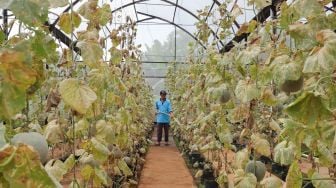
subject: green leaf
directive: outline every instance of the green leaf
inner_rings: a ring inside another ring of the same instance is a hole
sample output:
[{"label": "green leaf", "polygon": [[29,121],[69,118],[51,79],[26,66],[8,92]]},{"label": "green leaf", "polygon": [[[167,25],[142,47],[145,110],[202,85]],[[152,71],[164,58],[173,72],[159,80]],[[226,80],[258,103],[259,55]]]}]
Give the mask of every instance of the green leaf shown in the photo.
[{"label": "green leaf", "polygon": [[43,25],[48,19],[48,9],[49,5],[48,1],[44,0],[14,0],[9,7],[16,17],[18,19],[26,24],[30,26],[43,26]]},{"label": "green leaf", "polygon": [[257,179],[254,174],[250,173],[245,174],[240,168],[238,171],[237,169],[236,175],[234,181],[234,187],[237,188],[256,188],[257,184]]},{"label": "green leaf", "polygon": [[117,65],[115,64],[119,64],[122,60],[122,51],[114,47],[113,47],[109,50],[112,57],[111,58],[112,64]]},{"label": "green leaf", "polygon": [[0,149],[7,143],[5,137],[6,129],[4,125],[0,125]]},{"label": "green leaf", "polygon": [[86,119],[82,119],[78,121],[75,125],[75,133],[77,134],[81,134],[85,132],[89,132],[88,131],[90,124]]},{"label": "green leaf", "polygon": [[76,163],[74,154],[71,154],[66,160],[65,162],[64,160],[64,164],[67,170],[68,171],[72,169],[74,167],[75,163]]},{"label": "green leaf", "polygon": [[313,49],[310,55],[306,60],[304,66],[303,72],[306,73],[330,73],[334,70],[333,68],[336,64],[336,35],[333,31],[329,30],[324,30],[317,33],[317,38],[323,45],[323,47],[318,47]]},{"label": "green leaf", "polygon": [[28,89],[31,85],[35,83],[37,74],[35,70],[31,67],[30,66],[25,53],[17,51],[7,50],[0,52],[0,75],[2,79],[1,79],[3,83],[5,82],[17,87],[19,87],[16,89],[23,90]]},{"label": "green leaf", "polygon": [[47,139],[48,143],[53,144],[59,143],[63,141],[64,139],[64,132],[62,130],[60,125],[59,124],[57,119],[50,121],[45,128],[44,133],[45,138]]},{"label": "green leaf", "polygon": [[2,172],[7,169],[5,168],[8,167],[14,158],[14,157],[16,153],[16,149],[14,147],[7,145],[9,147],[2,147],[0,151],[1,158],[0,161],[0,172]]},{"label": "green leaf", "polygon": [[274,131],[278,133],[280,133],[282,129],[281,128],[279,124],[273,119],[272,118],[269,124],[269,127]]},{"label": "green leaf", "polygon": [[228,146],[232,143],[233,139],[232,137],[233,137],[230,131],[228,130],[225,132],[217,132],[217,134],[219,138],[220,142],[226,146]]},{"label": "green leaf", "polygon": [[69,33],[73,32],[75,28],[79,27],[80,23],[81,23],[81,19],[79,15],[75,12],[72,12],[72,14],[68,13],[63,13],[60,17],[59,23],[58,24],[63,31],[69,34]]},{"label": "green leaf", "polygon": [[277,57],[272,61],[273,73],[273,79],[275,80],[277,84],[281,84],[285,82],[287,80],[297,80],[300,78],[302,69],[300,64],[297,62],[291,61],[290,57],[287,55],[282,55]]},{"label": "green leaf", "polygon": [[246,72],[244,68],[241,66],[243,65],[237,64],[235,65],[238,72],[244,77],[246,76]]},{"label": "green leaf", "polygon": [[287,141],[283,141],[276,145],[276,146],[274,149],[274,161],[281,164],[282,165],[289,165],[294,161],[295,151],[295,145],[290,142],[288,143]]},{"label": "green leaf", "polygon": [[50,4],[49,7],[50,8],[54,8],[63,7],[69,4],[68,0],[48,0],[49,4]]},{"label": "green leaf", "polygon": [[301,1],[296,1],[293,6],[293,7],[300,15],[302,17],[308,18],[317,16],[318,15],[324,13],[324,11],[323,7],[318,1],[314,0],[299,0]]},{"label": "green leaf", "polygon": [[293,23],[295,24],[290,25],[288,31],[288,32],[290,35],[295,41],[295,46],[298,48],[306,49],[310,49],[316,45],[315,34],[316,33],[315,31],[310,24],[297,23]]},{"label": "green leaf", "polygon": [[112,20],[112,15],[111,11],[112,12],[109,4],[105,4],[100,8],[98,9],[99,23],[99,24],[103,26],[104,25],[105,25],[110,21]]},{"label": "green leaf", "polygon": [[318,180],[323,178],[327,178],[329,177],[324,177],[317,172],[314,172],[311,178],[312,178],[312,182],[315,188],[334,188],[334,181],[330,180]]},{"label": "green leaf", "polygon": [[103,56],[103,52],[102,48],[99,43],[91,41],[85,40],[77,43],[77,48],[78,46],[81,50],[82,55],[84,63],[90,67],[95,67],[99,63]]},{"label": "green leaf", "polygon": [[246,65],[254,63],[256,60],[261,51],[261,48],[256,46],[252,46],[248,48],[244,50],[243,50],[239,53],[238,60],[242,65]]},{"label": "green leaf", "polygon": [[281,188],[283,187],[283,183],[282,182],[279,178],[273,176],[266,178],[265,178],[259,183],[261,184],[263,188]]},{"label": "green leaf", "polygon": [[112,125],[103,120],[99,120],[96,124],[96,130],[97,130],[95,135],[98,140],[108,143],[113,143],[113,142],[115,138],[115,131],[113,129]]},{"label": "green leaf", "polygon": [[92,148],[92,153],[95,159],[100,162],[102,163],[105,162],[110,154],[110,152],[108,148],[103,144],[100,142],[94,137],[90,139],[92,146],[93,150]]},{"label": "green leaf", "polygon": [[[3,176],[7,181],[11,187],[25,187],[28,185],[32,187],[41,187],[52,188],[57,187],[52,179],[45,170],[41,164],[39,158],[38,154],[27,146],[22,144],[17,147],[15,154],[15,160],[8,164],[8,168],[3,172]],[[5,158],[10,157],[5,155]],[[10,146],[13,147],[15,146]]]},{"label": "green leaf", "polygon": [[[306,138],[307,134],[306,135],[307,130],[307,126],[306,126],[301,123],[294,121],[291,119],[280,119],[280,120],[283,124],[284,127],[280,135],[280,137],[286,138],[287,141],[291,141],[296,147],[296,153],[301,153],[301,146],[303,142],[304,139]],[[308,130],[308,131],[312,131],[310,130]]]},{"label": "green leaf", "polygon": [[268,141],[266,139],[262,138],[258,135],[253,134],[251,137],[251,139],[253,147],[257,153],[258,153],[265,156],[270,156],[271,152],[270,149],[270,145]]},{"label": "green leaf", "polygon": [[261,98],[262,102],[266,104],[266,105],[273,106],[277,104],[278,102],[277,98],[274,95],[272,89],[268,88],[265,88],[262,93],[261,96]]},{"label": "green leaf", "polygon": [[233,122],[238,122],[242,121],[247,118],[249,117],[249,112],[248,105],[246,104],[242,104],[237,106],[230,112],[229,117],[230,121]]},{"label": "green leaf", "polygon": [[242,101],[244,103],[248,102],[259,97],[259,92],[258,88],[257,88],[255,83],[251,81],[241,80],[240,80],[237,85],[235,91],[235,93],[238,99]]},{"label": "green leaf", "polygon": [[241,150],[236,153],[235,158],[234,164],[235,168],[240,169],[245,169],[245,165],[248,163],[249,159],[249,153],[247,149],[246,148],[242,150]]},{"label": "green leaf", "polygon": [[91,105],[97,98],[97,97],[94,91],[92,91],[89,87],[85,85],[80,81],[76,79],[71,78],[69,79],[63,80],[60,84],[59,89],[61,96],[65,103],[71,107],[73,109],[81,114],[85,114],[88,109],[89,109]]},{"label": "green leaf", "polygon": [[308,125],[316,124],[319,121],[323,120],[327,120],[332,117],[332,115],[331,111],[327,108],[322,99],[321,96],[316,96],[312,93],[305,92],[300,96],[292,103],[288,105],[288,106],[285,110],[287,114],[298,121]]},{"label": "green leaf", "polygon": [[301,188],[302,186],[302,174],[299,166],[297,161],[294,161],[291,165],[288,172],[286,179],[286,188]]},{"label": "green leaf", "polygon": [[282,3],[280,9],[281,10],[280,17],[280,26],[285,29],[288,29],[288,26],[297,21],[299,18],[300,17],[298,12],[291,6],[286,3]]},{"label": "green leaf", "polygon": [[54,39],[51,37],[41,32],[35,32],[35,33],[34,39],[33,37],[31,45],[33,53],[34,51],[35,56],[34,58],[38,57],[36,58],[43,60],[48,60],[48,63],[56,63],[59,57],[57,56],[59,56],[56,50],[57,46]]},{"label": "green leaf", "polygon": [[22,110],[25,106],[26,99],[26,95],[25,90],[21,89],[14,85],[9,84],[6,82],[0,82],[0,104],[1,108],[0,113],[0,117],[4,119],[9,119]]},{"label": "green leaf", "polygon": [[[0,31],[0,44],[1,46],[4,41],[5,41],[6,37],[5,33],[1,30]],[[0,7],[1,7],[1,6],[0,5]]]},{"label": "green leaf", "polygon": [[89,1],[81,5],[81,6],[78,11],[78,13],[84,17],[85,18],[89,20],[91,20],[93,17],[95,13],[97,6],[98,1],[96,0],[91,0],[93,1]]},{"label": "green leaf", "polygon": [[319,156],[319,162],[320,162],[322,166],[330,167],[334,164],[334,160],[333,153],[332,154],[331,149],[328,148],[323,142],[319,141],[317,143],[317,148]]},{"label": "green leaf", "polygon": [[86,165],[82,167],[80,173],[80,174],[83,178],[85,180],[89,180],[93,173],[94,173],[94,169],[89,165]]},{"label": "green leaf", "polygon": [[118,163],[118,168],[122,171],[125,176],[130,177],[128,176],[133,176],[133,173],[124,160],[119,160]]},{"label": "green leaf", "polygon": [[51,175],[58,181],[60,181],[62,180],[64,175],[67,173],[67,169],[63,162],[59,160],[53,160],[55,159],[51,160],[45,165],[45,167],[46,171]]},{"label": "green leaf", "polygon": [[102,184],[106,186],[108,185],[108,177],[105,171],[104,170],[104,169],[99,168],[95,168],[94,171],[95,176],[94,181],[98,184]]}]

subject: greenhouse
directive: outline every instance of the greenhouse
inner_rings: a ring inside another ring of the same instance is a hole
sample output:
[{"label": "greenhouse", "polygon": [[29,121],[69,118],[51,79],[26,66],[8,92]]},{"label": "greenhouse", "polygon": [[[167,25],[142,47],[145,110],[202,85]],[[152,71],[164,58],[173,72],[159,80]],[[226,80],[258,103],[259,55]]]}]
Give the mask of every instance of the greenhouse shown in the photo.
[{"label": "greenhouse", "polygon": [[114,188],[336,188],[336,1],[330,0],[0,0],[0,187],[7,188],[65,187],[74,188],[108,187]]}]

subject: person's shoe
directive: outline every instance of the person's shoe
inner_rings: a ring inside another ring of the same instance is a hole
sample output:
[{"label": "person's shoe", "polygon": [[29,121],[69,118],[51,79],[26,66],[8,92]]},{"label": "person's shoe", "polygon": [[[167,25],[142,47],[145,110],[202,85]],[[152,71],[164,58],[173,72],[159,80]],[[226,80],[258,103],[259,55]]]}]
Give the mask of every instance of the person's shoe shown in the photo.
[{"label": "person's shoe", "polygon": [[165,146],[169,146],[169,143],[167,142],[165,142]]},{"label": "person's shoe", "polygon": [[156,146],[160,146],[160,143],[159,142],[154,145]]}]

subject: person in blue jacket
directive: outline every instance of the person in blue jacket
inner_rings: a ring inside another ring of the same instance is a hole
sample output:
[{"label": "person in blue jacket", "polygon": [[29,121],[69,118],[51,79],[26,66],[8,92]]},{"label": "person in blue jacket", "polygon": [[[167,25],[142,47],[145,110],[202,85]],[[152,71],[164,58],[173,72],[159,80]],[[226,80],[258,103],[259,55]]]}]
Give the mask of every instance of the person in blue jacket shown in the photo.
[{"label": "person in blue jacket", "polygon": [[170,119],[172,116],[172,110],[170,101],[166,98],[167,93],[165,90],[161,90],[160,93],[160,99],[155,103],[156,107],[156,112],[157,132],[157,141],[156,145],[159,146],[162,140],[162,129],[164,129],[165,137],[165,145],[169,145],[168,140],[169,142],[169,133]]}]

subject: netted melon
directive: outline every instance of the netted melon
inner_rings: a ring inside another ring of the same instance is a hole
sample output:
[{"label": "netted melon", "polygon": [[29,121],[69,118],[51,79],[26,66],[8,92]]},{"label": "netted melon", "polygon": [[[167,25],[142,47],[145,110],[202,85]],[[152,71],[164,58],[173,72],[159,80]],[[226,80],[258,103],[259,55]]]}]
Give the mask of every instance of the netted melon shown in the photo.
[{"label": "netted melon", "polygon": [[280,89],[288,94],[288,93],[300,91],[303,86],[303,84],[304,80],[302,75],[298,80],[289,80],[283,81],[285,82],[281,84]]},{"label": "netted melon", "polygon": [[132,164],[132,159],[129,157],[127,156],[122,159],[125,161],[127,165],[131,166]]},{"label": "netted melon", "polygon": [[114,158],[118,159],[122,157],[123,155],[122,151],[118,148],[120,147],[114,146],[113,145],[111,152]]},{"label": "netted melon", "polygon": [[231,99],[231,95],[229,91],[226,89],[225,88],[222,92],[221,96],[220,97],[220,102],[222,103],[226,103]]},{"label": "netted melon", "polygon": [[247,173],[251,173],[255,175],[257,179],[258,182],[262,180],[264,177],[266,173],[266,168],[265,164],[260,161],[250,161],[246,164],[245,171]]}]

